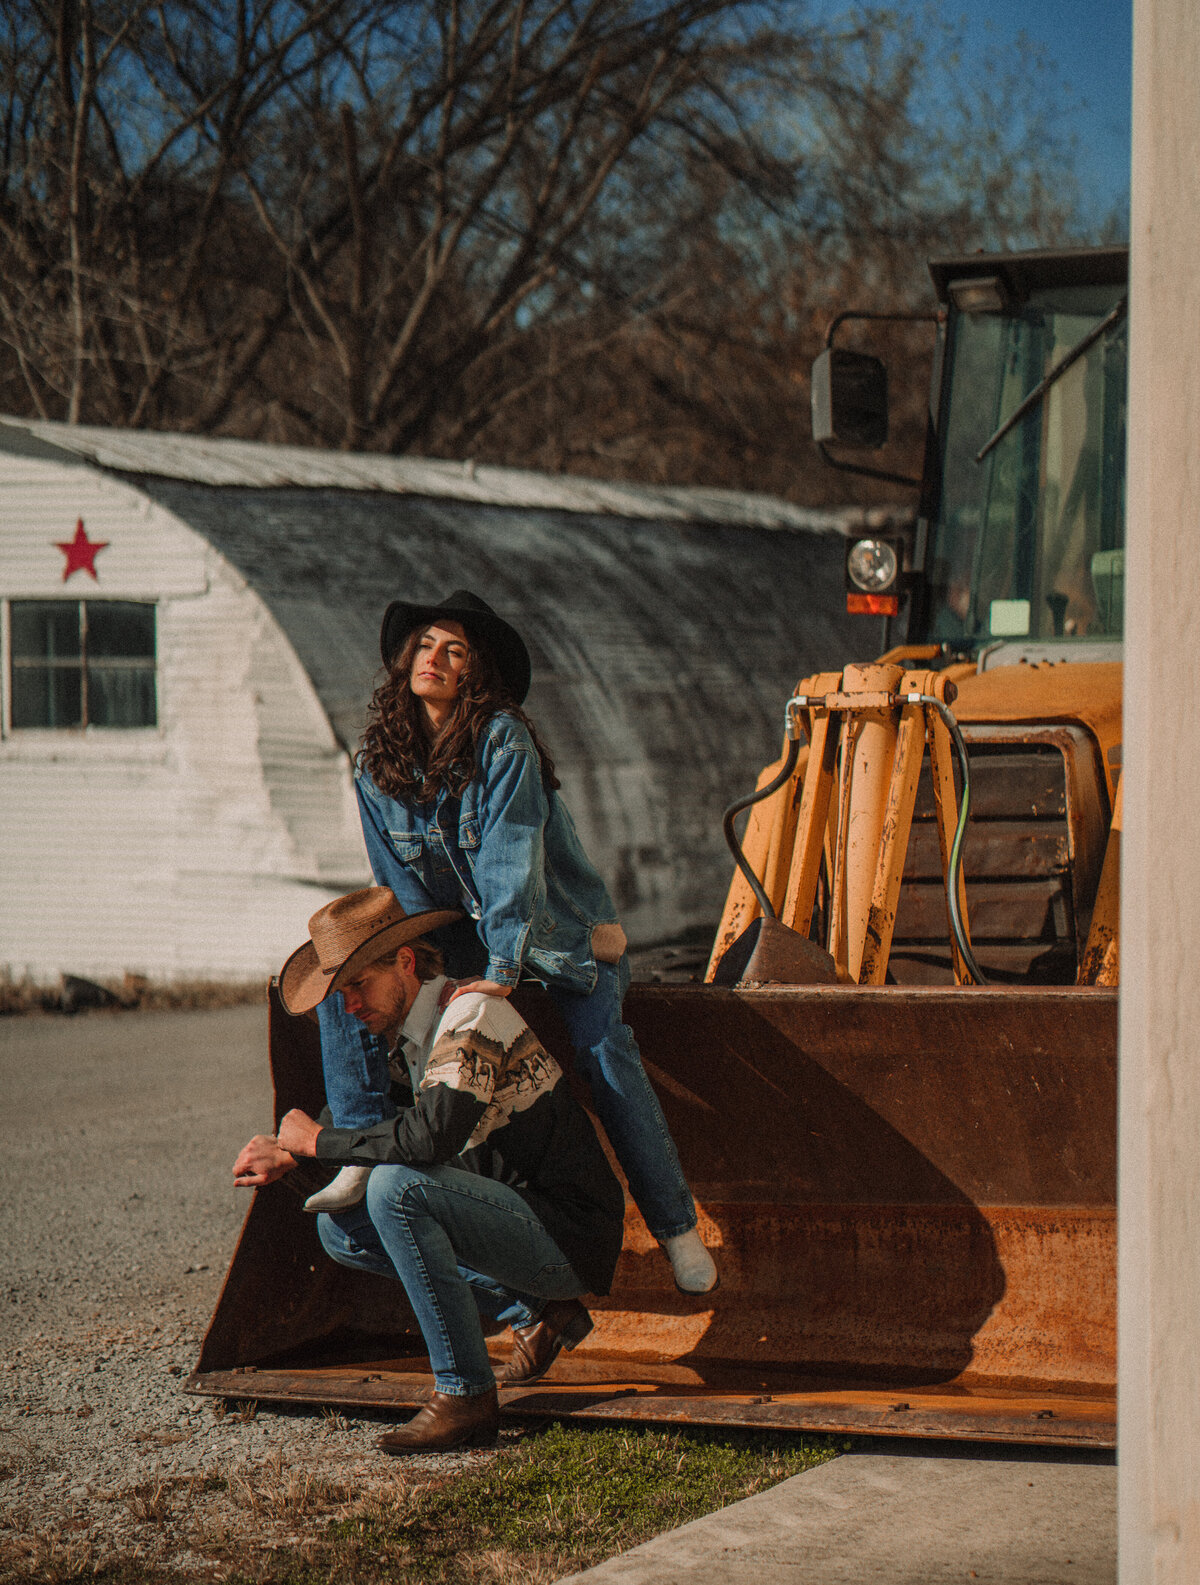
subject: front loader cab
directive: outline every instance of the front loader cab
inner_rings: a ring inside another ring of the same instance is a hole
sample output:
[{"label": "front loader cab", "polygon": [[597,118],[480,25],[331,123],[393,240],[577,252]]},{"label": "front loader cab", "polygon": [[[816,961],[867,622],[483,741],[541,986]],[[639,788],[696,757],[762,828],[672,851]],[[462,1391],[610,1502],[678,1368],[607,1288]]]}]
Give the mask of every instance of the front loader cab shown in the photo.
[{"label": "front loader cab", "polygon": [[926,497],[928,517],[918,534],[910,641],[943,641],[972,656],[998,645],[1015,645],[1029,658],[1118,658],[1123,622],[1127,320],[1125,315],[1127,258],[1124,248],[937,260],[930,267],[945,319],[932,457],[937,471]]},{"label": "front loader cab", "polygon": [[836,332],[847,321],[935,316],[848,313],[838,316],[813,371],[814,437],[834,466],[922,488],[918,524],[903,566],[896,543],[870,539],[848,547],[846,588],[851,611],[900,616],[909,644],[937,643],[972,659],[1006,647],[1005,659],[1118,659],[1123,622],[1127,251],[1110,248],[944,258],[929,265],[939,302],[930,427],[922,476],[910,478],[829,454],[828,446],[876,449],[887,439],[887,376],[876,358],[833,345]]}]

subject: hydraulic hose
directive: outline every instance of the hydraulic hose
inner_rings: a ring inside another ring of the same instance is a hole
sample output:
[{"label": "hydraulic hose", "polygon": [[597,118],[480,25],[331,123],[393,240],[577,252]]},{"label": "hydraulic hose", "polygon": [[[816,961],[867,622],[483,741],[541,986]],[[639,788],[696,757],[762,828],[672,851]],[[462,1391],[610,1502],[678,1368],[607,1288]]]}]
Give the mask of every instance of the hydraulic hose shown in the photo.
[{"label": "hydraulic hose", "polygon": [[723,829],[726,840],[738,868],[751,888],[764,917],[775,920],[778,916],[761,883],[746,859],[732,823],[738,814],[776,793],[792,776],[797,761],[800,745],[800,729],[795,700],[789,700],[785,714],[785,724],[788,741],[788,746],[783,767],[777,776],[766,786],[745,797],[730,804],[723,814]]},{"label": "hydraulic hose", "polygon": [[900,696],[905,703],[930,705],[937,710],[948,730],[956,751],[962,777],[962,796],[957,825],[952,842],[947,877],[947,903],[952,932],[961,957],[974,982],[984,986],[989,983],[975,961],[961,916],[958,894],[962,860],[962,851],[970,805],[970,767],[965,741],[955,716],[945,702],[932,695],[919,693],[907,693]]}]

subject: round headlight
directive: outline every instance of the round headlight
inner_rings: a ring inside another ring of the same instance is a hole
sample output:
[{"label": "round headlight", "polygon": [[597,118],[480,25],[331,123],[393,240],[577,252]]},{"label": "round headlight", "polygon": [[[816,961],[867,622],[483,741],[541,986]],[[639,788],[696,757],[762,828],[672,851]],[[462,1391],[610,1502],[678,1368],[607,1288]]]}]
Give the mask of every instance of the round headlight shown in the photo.
[{"label": "round headlight", "polygon": [[896,580],[899,569],[896,552],[893,546],[886,541],[875,539],[863,539],[853,545],[847,557],[846,565],[849,578],[857,588],[867,593],[877,594],[889,590]]}]

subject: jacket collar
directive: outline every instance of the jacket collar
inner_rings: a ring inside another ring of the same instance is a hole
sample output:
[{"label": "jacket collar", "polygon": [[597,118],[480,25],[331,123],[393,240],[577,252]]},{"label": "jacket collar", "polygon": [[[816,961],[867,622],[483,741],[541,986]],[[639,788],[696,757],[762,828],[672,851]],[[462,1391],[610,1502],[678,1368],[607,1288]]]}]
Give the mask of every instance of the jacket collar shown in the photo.
[{"label": "jacket collar", "polygon": [[423,1051],[428,1048],[441,1013],[439,1005],[440,997],[446,982],[446,975],[440,975],[431,980],[423,982],[399,1034],[397,1045],[409,1042]]}]

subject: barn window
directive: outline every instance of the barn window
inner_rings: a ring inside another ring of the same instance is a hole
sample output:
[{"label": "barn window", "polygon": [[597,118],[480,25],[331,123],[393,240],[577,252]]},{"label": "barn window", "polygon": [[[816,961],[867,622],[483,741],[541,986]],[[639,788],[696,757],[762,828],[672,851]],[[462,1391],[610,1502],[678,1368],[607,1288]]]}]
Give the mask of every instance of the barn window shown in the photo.
[{"label": "barn window", "polygon": [[154,605],[138,601],[11,601],[10,606],[10,720],[13,728],[145,728],[157,724],[156,683],[156,614]]}]

